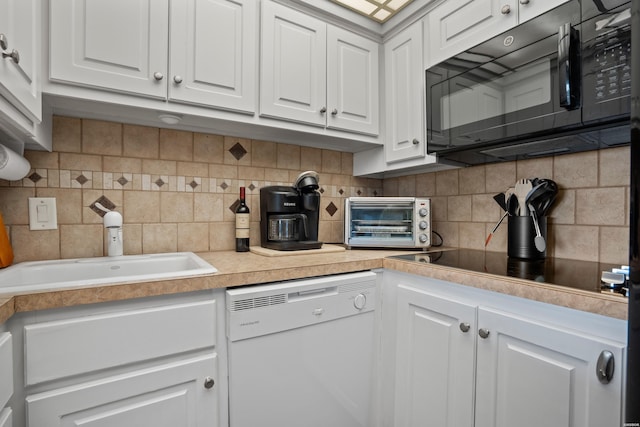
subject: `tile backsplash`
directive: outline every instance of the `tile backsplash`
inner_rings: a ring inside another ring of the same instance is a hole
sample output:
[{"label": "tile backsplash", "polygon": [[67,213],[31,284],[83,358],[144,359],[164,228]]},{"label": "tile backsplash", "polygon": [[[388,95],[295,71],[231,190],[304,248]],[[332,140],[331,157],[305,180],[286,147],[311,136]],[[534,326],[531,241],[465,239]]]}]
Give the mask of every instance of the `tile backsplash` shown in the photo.
[{"label": "tile backsplash", "polygon": [[[125,254],[177,251],[207,251],[234,249],[234,204],[237,200],[240,186],[246,186],[248,204],[251,210],[251,245],[259,245],[259,188],[268,185],[290,185],[301,172],[314,169],[320,174],[321,198],[320,239],[332,243],[342,242],[345,196],[418,196],[432,198],[433,229],[443,236],[445,246],[483,249],[486,237],[503,213],[492,197],[513,185],[520,178],[551,178],[559,184],[560,193],[548,219],[547,256],[622,264],[627,262],[629,226],[629,147],[624,147],[538,159],[478,166],[381,180],[353,177],[353,154],[272,142],[67,117],[54,117],[53,152],[26,151],[33,170],[23,180],[15,182],[0,181],[0,208],[14,249],[16,262],[34,260],[97,256],[106,255],[105,234],[101,217],[93,208],[95,201],[110,203],[124,216]],[[28,197],[55,197],[57,202],[58,230],[29,231]],[[506,252],[507,230],[506,221],[494,235],[486,250]]]},{"label": "tile backsplash", "polygon": [[[444,245],[473,249],[484,249],[485,239],[504,213],[492,197],[512,186],[519,178],[552,178],[559,186],[559,195],[547,219],[547,256],[553,257],[624,264],[628,263],[630,187],[630,157],[629,146],[595,151],[543,158],[486,165],[389,179],[384,179],[383,190],[385,196],[419,196],[432,198],[432,228],[444,237]],[[507,252],[507,225],[505,220],[492,238],[486,250]]]},{"label": "tile backsplash", "polygon": [[[15,262],[35,260],[99,256],[106,255],[105,235],[101,216],[94,207],[96,201],[114,206],[124,217],[124,252],[130,254],[181,251],[205,251],[230,250],[235,247],[235,216],[233,207],[239,196],[239,187],[246,186],[248,206],[251,210],[251,245],[259,245],[259,188],[268,185],[291,185],[301,172],[314,169],[320,175],[321,207],[320,240],[327,242],[342,242],[344,198],[353,195],[381,195],[382,180],[352,177],[352,154],[271,142],[66,117],[53,117],[53,152],[29,151],[25,153],[33,168],[28,176],[17,182],[0,181],[0,206],[15,254]],[[28,197],[56,197],[58,228],[54,230],[29,231]]]}]

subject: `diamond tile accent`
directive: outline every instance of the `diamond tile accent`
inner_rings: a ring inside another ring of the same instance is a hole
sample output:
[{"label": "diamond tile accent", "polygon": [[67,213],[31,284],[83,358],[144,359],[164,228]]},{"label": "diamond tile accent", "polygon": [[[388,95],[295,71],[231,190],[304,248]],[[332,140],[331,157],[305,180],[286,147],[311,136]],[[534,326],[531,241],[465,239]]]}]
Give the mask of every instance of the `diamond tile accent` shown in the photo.
[{"label": "diamond tile accent", "polygon": [[28,176],[28,177],[32,182],[36,183],[42,179],[42,177],[37,173],[35,172]]},{"label": "diamond tile accent", "polygon": [[342,189],[341,189],[337,192],[341,195],[345,194],[344,193],[344,190]]},{"label": "diamond tile accent", "polygon": [[250,191],[254,191],[256,187],[253,183],[248,186],[248,187]]},{"label": "diamond tile accent", "polygon": [[155,182],[155,184],[159,187],[161,187],[166,184],[165,183],[161,178],[158,178]]},{"label": "diamond tile accent", "polygon": [[117,181],[121,186],[125,186],[129,181],[123,176],[121,176]]},{"label": "diamond tile accent", "polygon": [[104,207],[109,210],[114,210],[117,206],[106,197],[105,196],[101,196],[90,205],[89,208],[102,217],[107,213],[103,211],[96,206],[96,202],[100,204]]},{"label": "diamond tile accent", "polygon": [[220,185],[220,189],[221,187],[224,191],[225,190],[230,186],[224,182],[223,181]]},{"label": "diamond tile accent", "polygon": [[81,185],[83,185],[89,180],[82,174],[75,178],[75,180]]},{"label": "diamond tile accent", "polygon": [[192,189],[195,189],[199,184],[193,180],[188,184]]},{"label": "diamond tile accent", "polygon": [[236,212],[238,205],[239,207],[240,201],[238,198],[230,207],[229,205],[229,209],[234,213]]},{"label": "diamond tile accent", "polygon": [[334,216],[338,209],[333,202],[330,202],[328,206],[327,206],[325,210],[329,213],[330,216]]},{"label": "diamond tile accent", "polygon": [[361,190],[357,190],[357,192],[356,192],[359,197],[362,193],[362,191]]},{"label": "diamond tile accent", "polygon": [[229,152],[233,155],[236,160],[239,160],[244,157],[247,153],[246,149],[239,143],[235,143],[229,150]]},{"label": "diamond tile accent", "polygon": [[378,196],[378,192],[374,190],[373,193],[374,196]]},{"label": "diamond tile accent", "polygon": [[324,188],[320,188],[319,191],[321,194],[324,194],[325,191]]}]

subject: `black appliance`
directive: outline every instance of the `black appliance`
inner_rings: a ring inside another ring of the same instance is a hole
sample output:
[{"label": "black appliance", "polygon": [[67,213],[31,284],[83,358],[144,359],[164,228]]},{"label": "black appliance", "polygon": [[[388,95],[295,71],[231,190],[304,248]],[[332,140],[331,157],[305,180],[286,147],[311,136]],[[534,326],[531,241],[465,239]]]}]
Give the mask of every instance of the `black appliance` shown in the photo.
[{"label": "black appliance", "polygon": [[461,166],[529,158],[629,144],[629,119],[631,84],[631,46],[629,0],[571,0],[565,4],[428,69],[426,73],[427,151],[436,154],[442,162]]},{"label": "black appliance", "polygon": [[278,250],[297,250],[318,249],[322,247],[322,242],[318,241],[320,194],[317,190],[319,181],[318,174],[312,171],[301,173],[292,187],[284,186],[268,186],[260,189],[261,231],[261,247]]},{"label": "black appliance", "polygon": [[[622,426],[640,426],[640,406],[638,402],[640,395],[640,233],[640,77],[640,44],[635,42],[632,46],[632,66],[634,73],[632,84],[631,107],[631,129],[630,133],[631,143],[631,197],[630,242],[629,261],[630,267],[628,321],[628,336],[625,422]],[[632,40],[640,41],[640,0],[632,0]]]}]

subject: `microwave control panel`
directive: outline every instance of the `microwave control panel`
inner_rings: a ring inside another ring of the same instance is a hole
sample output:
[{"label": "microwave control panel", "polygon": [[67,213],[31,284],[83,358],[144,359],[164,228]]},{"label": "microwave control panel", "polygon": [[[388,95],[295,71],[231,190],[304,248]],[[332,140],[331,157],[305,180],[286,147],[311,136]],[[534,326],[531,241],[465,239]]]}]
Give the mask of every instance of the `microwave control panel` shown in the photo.
[{"label": "microwave control panel", "polygon": [[623,96],[630,96],[631,90],[631,49],[630,26],[626,25],[597,36],[594,42],[595,82],[595,97],[597,101],[602,101],[614,99]]}]

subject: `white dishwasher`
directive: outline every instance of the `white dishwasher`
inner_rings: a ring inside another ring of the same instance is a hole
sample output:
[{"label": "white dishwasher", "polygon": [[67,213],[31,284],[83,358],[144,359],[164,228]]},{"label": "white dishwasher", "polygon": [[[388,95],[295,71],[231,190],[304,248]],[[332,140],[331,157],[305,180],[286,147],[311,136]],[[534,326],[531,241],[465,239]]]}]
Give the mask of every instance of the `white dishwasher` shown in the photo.
[{"label": "white dishwasher", "polygon": [[227,331],[229,358],[229,411],[231,427],[284,427],[288,426],[321,427],[363,427],[371,425],[373,388],[374,336],[374,311],[376,304],[376,274],[371,272],[354,273],[227,290]]}]

